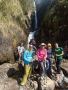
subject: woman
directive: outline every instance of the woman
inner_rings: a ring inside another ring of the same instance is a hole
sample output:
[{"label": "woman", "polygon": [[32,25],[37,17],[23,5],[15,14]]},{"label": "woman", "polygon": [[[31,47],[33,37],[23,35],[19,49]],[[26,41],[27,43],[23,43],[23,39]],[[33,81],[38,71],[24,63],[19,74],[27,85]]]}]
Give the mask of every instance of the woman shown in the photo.
[{"label": "woman", "polygon": [[47,71],[48,76],[51,78],[52,73],[51,69],[52,65],[52,47],[51,43],[48,43],[47,48],[47,59],[49,63],[49,67]]},{"label": "woman", "polygon": [[37,59],[39,63],[41,66],[40,74],[43,76],[44,74],[45,76],[45,61],[47,57],[47,50],[45,48],[45,43],[41,43],[39,50],[38,48],[36,55],[37,53]]},{"label": "woman", "polygon": [[26,50],[24,52],[23,59],[25,60],[23,60],[25,68],[25,73],[21,83],[21,85],[25,85],[27,83],[27,79],[30,73],[31,67],[31,63],[33,60],[33,46],[31,45],[28,46],[30,47]]},{"label": "woman", "polygon": [[19,60],[19,62],[22,58],[22,55],[25,49],[23,45],[23,43],[20,43],[22,44],[17,47],[18,48]]}]

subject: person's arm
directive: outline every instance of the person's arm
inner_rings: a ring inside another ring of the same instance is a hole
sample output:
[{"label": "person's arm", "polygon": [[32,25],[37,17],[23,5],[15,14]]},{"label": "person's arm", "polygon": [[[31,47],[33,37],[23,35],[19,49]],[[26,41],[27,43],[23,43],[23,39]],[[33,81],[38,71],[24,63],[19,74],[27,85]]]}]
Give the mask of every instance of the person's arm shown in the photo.
[{"label": "person's arm", "polygon": [[64,52],[62,50],[62,54],[57,55],[59,54],[56,54],[56,56],[63,56]]},{"label": "person's arm", "polygon": [[47,56],[47,50],[45,50],[45,55],[44,59],[46,60]]},{"label": "person's arm", "polygon": [[36,57],[35,55],[36,60],[38,60],[39,54],[39,49],[36,53]]},{"label": "person's arm", "polygon": [[54,51],[52,49],[51,54],[51,58],[54,58]]},{"label": "person's arm", "polygon": [[25,49],[23,46],[23,51],[24,53]]},{"label": "person's arm", "polygon": [[56,54],[56,56],[63,56],[64,55],[63,48],[60,48],[62,52],[60,55]]},{"label": "person's arm", "polygon": [[56,54],[56,50],[54,50],[54,57],[55,61],[54,59],[55,63],[57,60]]},{"label": "person's arm", "polygon": [[64,54],[63,50],[61,55],[63,56]]}]

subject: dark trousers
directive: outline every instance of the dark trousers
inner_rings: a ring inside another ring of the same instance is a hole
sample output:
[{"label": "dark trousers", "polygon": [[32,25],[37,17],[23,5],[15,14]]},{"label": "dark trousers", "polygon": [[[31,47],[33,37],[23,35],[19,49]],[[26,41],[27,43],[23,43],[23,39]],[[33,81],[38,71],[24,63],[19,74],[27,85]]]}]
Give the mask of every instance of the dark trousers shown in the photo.
[{"label": "dark trousers", "polygon": [[48,60],[49,64],[49,67],[47,71],[48,76],[50,77],[52,75],[52,71],[51,70],[52,66],[51,59]]},{"label": "dark trousers", "polygon": [[61,60],[57,60],[56,63],[57,73],[60,74],[61,69],[60,65],[61,67]]},{"label": "dark trousers", "polygon": [[39,62],[40,68],[40,75],[43,75],[41,76],[45,75],[46,71],[45,70],[45,61],[41,61]]}]

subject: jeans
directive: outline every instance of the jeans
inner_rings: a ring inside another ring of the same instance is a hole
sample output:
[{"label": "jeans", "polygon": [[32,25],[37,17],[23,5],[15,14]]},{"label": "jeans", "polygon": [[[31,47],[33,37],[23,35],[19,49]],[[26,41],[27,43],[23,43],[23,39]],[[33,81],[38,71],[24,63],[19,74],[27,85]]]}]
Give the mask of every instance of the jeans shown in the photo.
[{"label": "jeans", "polygon": [[50,77],[52,75],[52,71],[51,70],[52,64],[51,59],[48,60],[49,64],[49,67],[47,71],[48,76]]},{"label": "jeans", "polygon": [[41,61],[39,62],[40,66],[40,75],[43,75],[41,76],[45,75],[46,72],[44,71],[46,71],[45,66],[45,61]]}]

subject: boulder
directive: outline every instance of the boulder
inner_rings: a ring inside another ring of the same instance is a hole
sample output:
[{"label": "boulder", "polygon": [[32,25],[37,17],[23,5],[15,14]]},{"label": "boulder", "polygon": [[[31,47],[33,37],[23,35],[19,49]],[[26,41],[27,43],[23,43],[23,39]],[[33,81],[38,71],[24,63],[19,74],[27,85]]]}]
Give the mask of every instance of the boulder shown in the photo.
[{"label": "boulder", "polygon": [[0,83],[0,90],[19,90],[19,87],[16,80],[8,79],[4,81],[5,82]]},{"label": "boulder", "polygon": [[64,75],[68,77],[68,60],[64,60],[66,61],[63,61],[61,67],[63,71]]},{"label": "boulder", "polygon": [[37,81],[34,81],[30,80],[30,86],[31,86],[33,90],[38,90],[38,85]]},{"label": "boulder", "polygon": [[41,85],[40,83],[41,87],[41,90],[54,90],[55,88],[55,81],[51,80],[50,78],[46,76],[47,77],[41,77]]},{"label": "boulder", "polygon": [[10,63],[6,63],[0,66],[0,90],[19,90],[19,86],[17,80],[10,78],[9,78],[7,73],[10,68],[15,68],[16,66],[17,65],[8,64]]},{"label": "boulder", "polygon": [[[19,27],[15,25],[11,25],[1,24],[0,22],[0,33],[1,31],[0,36],[0,63],[12,61],[11,62],[15,61],[14,60],[14,50],[19,42],[24,42],[22,41],[26,40],[26,35],[23,30]],[[8,30],[7,31],[7,29],[8,29]],[[6,31],[5,32],[5,30],[6,30]],[[10,38],[10,36],[11,36],[11,37]]]}]

